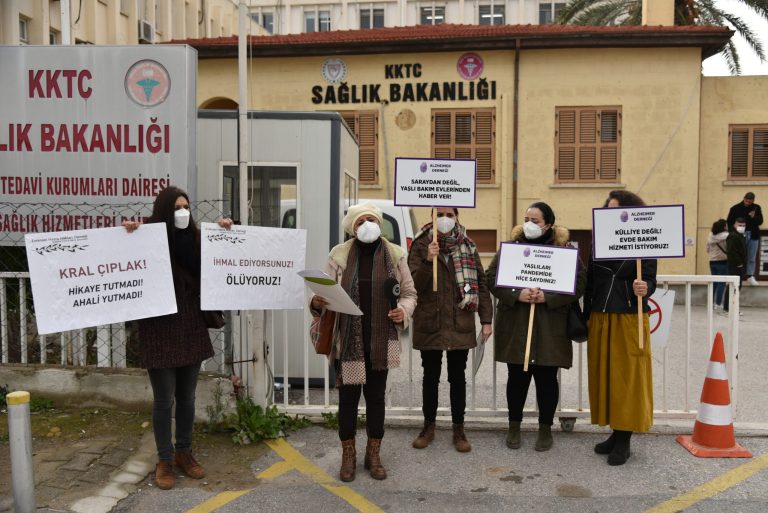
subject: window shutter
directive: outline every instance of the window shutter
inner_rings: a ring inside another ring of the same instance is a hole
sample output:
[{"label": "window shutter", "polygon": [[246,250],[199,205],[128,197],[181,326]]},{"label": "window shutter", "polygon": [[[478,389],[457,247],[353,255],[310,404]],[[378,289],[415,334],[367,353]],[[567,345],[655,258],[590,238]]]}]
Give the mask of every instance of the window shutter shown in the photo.
[{"label": "window shutter", "polygon": [[558,135],[557,133],[558,141],[562,144],[575,144],[576,122],[576,118],[575,111],[560,111],[557,116],[558,120]]},{"label": "window shutter", "polygon": [[582,144],[593,144],[596,142],[597,120],[597,112],[593,110],[584,110],[579,113],[579,142]]},{"label": "window shutter", "polygon": [[749,144],[748,146],[749,133],[749,129],[731,129],[731,148],[730,171],[730,177],[739,178],[746,178],[748,175],[748,156]]},{"label": "window shutter", "polygon": [[472,112],[458,112],[455,116],[455,144],[468,145],[472,144]]},{"label": "window shutter", "polygon": [[613,181],[618,181],[618,149],[615,147],[602,147],[600,154],[600,167],[599,176],[602,180]]},{"label": "window shutter", "polygon": [[575,179],[575,163],[576,153],[575,148],[560,148],[558,152],[558,160],[556,172],[559,181],[571,181]]},{"label": "window shutter", "polygon": [[456,159],[475,159],[477,164],[477,183],[494,183],[495,177],[495,109],[473,109],[451,110],[437,109],[432,111],[432,154],[433,158]]},{"label": "window shutter", "polygon": [[753,152],[752,159],[752,176],[755,178],[768,178],[768,128],[755,128],[753,132],[753,141],[752,148]]},{"label": "window shutter", "polygon": [[360,184],[378,184],[379,179],[378,172],[378,111],[346,111],[340,113],[343,119],[354,133],[358,141],[359,149],[359,176]]},{"label": "window shutter", "polygon": [[433,139],[435,145],[452,145],[451,113],[449,112],[433,113]]},{"label": "window shutter", "polygon": [[620,170],[620,157],[621,113],[618,108],[574,107],[556,108],[555,161],[555,178],[557,182],[565,183],[572,182],[618,182]]}]

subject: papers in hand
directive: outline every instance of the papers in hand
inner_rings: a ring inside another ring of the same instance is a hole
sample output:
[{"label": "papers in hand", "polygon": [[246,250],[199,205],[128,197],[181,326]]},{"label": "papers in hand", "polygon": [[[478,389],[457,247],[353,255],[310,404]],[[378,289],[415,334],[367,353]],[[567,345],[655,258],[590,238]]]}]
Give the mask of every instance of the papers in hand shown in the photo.
[{"label": "papers in hand", "polygon": [[477,336],[476,343],[477,344],[473,351],[474,351],[473,360],[473,375],[476,375],[479,369],[483,359],[485,347],[486,338],[484,337],[482,329],[481,329]]},{"label": "papers in hand", "polygon": [[297,273],[304,279],[305,285],[316,294],[326,299],[328,303],[326,306],[327,309],[341,313],[353,315],[362,315],[362,311],[357,307],[349,296],[340,285],[336,283],[333,279],[321,270],[305,270]]}]

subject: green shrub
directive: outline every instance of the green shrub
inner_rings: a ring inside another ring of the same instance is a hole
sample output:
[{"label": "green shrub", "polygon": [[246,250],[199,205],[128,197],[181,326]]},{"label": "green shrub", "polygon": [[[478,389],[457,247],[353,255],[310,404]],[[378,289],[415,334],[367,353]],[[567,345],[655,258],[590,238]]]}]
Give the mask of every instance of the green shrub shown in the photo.
[{"label": "green shrub", "polygon": [[297,430],[312,424],[306,417],[290,416],[278,411],[276,406],[268,407],[264,409],[260,406],[254,404],[250,398],[237,399],[236,413],[227,417],[227,426],[234,430],[233,441],[239,444],[246,444],[267,439],[273,439],[284,436],[287,432]]}]

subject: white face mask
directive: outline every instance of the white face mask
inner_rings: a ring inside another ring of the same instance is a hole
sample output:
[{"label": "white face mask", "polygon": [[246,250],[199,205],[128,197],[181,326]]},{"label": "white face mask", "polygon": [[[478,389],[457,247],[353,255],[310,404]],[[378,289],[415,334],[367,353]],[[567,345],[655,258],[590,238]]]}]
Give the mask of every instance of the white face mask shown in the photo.
[{"label": "white face mask", "polygon": [[185,229],[188,227],[190,219],[190,211],[184,208],[175,211],[174,216],[174,224],[176,228],[181,229]]},{"label": "white face mask", "polygon": [[526,238],[530,240],[537,239],[542,236],[543,232],[542,228],[532,221],[524,222],[523,229]]},{"label": "white face mask", "polygon": [[370,221],[366,221],[357,228],[356,237],[362,242],[367,243],[371,243],[377,240],[381,235],[381,231],[380,226],[376,223]]},{"label": "white face mask", "polygon": [[437,228],[439,232],[444,234],[452,231],[456,225],[456,221],[455,218],[447,217],[448,216],[437,217]]},{"label": "white face mask", "polygon": [[746,227],[744,226],[737,226],[736,229],[737,232],[741,234],[745,233]]}]

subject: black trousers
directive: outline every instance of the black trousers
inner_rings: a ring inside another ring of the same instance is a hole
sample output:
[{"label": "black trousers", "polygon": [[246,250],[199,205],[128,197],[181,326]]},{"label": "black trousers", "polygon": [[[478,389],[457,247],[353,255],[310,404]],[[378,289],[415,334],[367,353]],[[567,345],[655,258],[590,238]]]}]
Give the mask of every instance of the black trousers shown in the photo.
[{"label": "black trousers", "polygon": [[185,367],[158,369],[148,369],[149,376],[154,397],[152,419],[154,435],[159,459],[163,461],[169,461],[173,459],[174,446],[172,442],[172,407],[175,398],[176,406],[176,439],[175,448],[176,452],[186,452],[191,451],[192,433],[195,411],[195,393],[200,367],[199,363]]},{"label": "black trousers", "polygon": [[557,378],[558,366],[547,366],[529,365],[528,372],[523,372],[523,364],[507,364],[508,370],[507,393],[507,401],[510,421],[522,421],[524,407],[532,377],[535,382],[540,424],[552,425],[559,397],[559,390]]},{"label": "black trousers", "polygon": [[[465,372],[469,349],[463,350],[451,350],[446,352],[448,375],[448,381],[450,385],[450,399],[452,422],[456,424],[463,424],[466,405],[466,385]],[[424,418],[426,422],[435,422],[438,405],[438,391],[441,372],[443,350],[421,350],[421,356],[423,371],[423,380],[422,389]]]},{"label": "black trousers", "polygon": [[340,385],[339,390],[339,437],[341,441],[349,440],[355,437],[357,425],[358,409],[361,393],[364,395],[366,403],[366,430],[369,438],[378,439],[383,438],[384,432],[385,408],[385,395],[388,370],[373,370],[369,358],[366,358],[365,366],[366,372],[366,385]]}]

